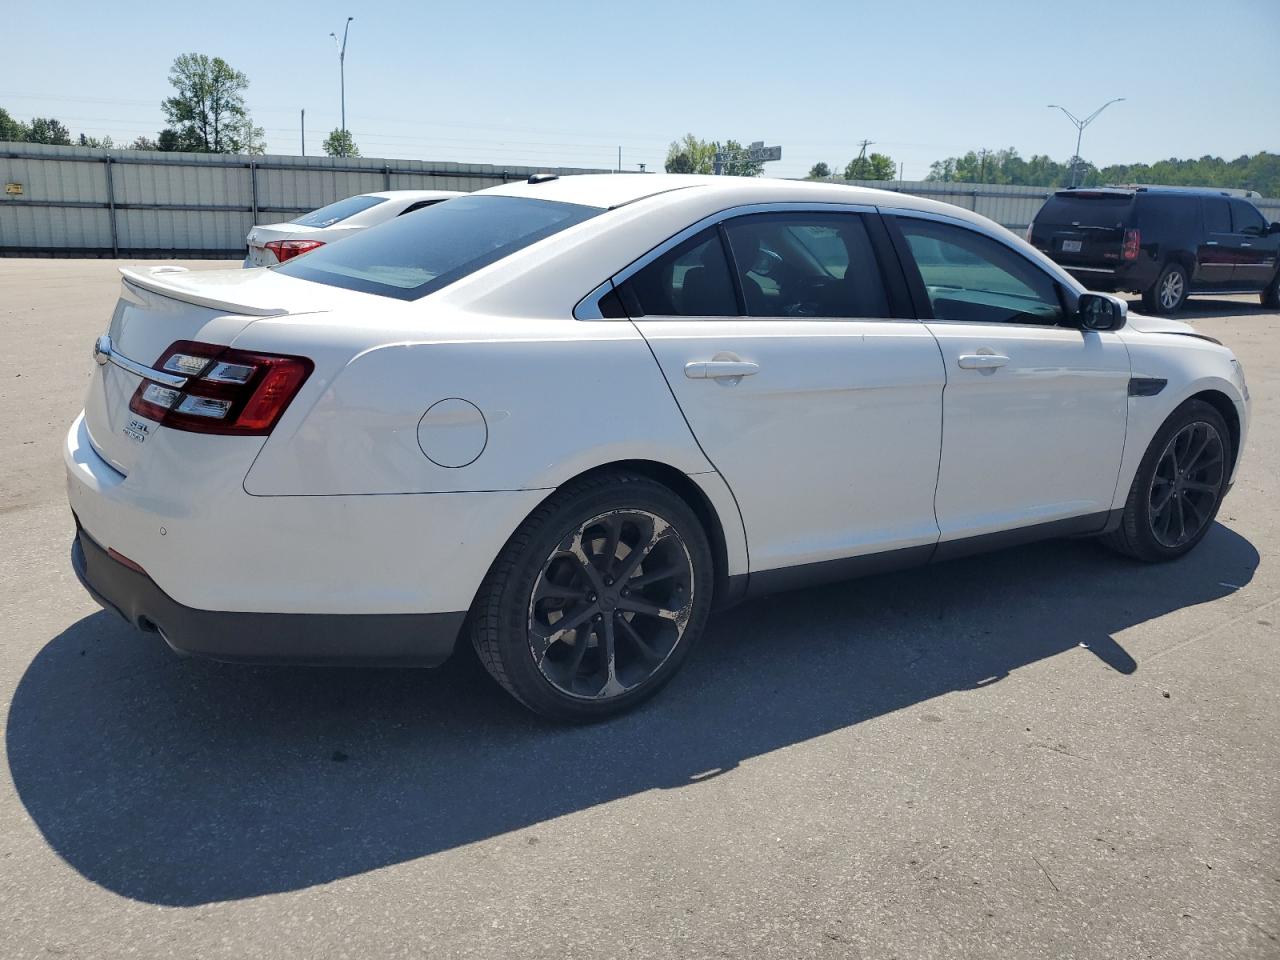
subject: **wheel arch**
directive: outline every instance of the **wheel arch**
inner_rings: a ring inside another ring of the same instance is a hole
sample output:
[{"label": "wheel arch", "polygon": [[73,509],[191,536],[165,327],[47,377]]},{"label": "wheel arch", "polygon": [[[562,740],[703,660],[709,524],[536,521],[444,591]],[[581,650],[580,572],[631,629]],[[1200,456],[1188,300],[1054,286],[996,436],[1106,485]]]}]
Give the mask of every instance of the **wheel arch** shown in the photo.
[{"label": "wheel arch", "polygon": [[1231,461],[1228,476],[1232,475],[1239,456],[1241,443],[1241,425],[1238,411],[1234,402],[1227,394],[1220,390],[1211,388],[1202,390],[1189,396],[1184,402],[1195,400],[1206,402],[1217,410],[1227,424],[1231,449]]}]

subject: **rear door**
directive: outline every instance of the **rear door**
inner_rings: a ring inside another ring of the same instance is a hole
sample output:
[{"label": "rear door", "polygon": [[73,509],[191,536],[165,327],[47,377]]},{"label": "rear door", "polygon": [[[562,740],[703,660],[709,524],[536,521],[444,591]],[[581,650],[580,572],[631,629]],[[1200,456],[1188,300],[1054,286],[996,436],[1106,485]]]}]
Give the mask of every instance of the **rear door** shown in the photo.
[{"label": "rear door", "polygon": [[1192,279],[1197,286],[1229,288],[1233,282],[1235,265],[1238,253],[1227,197],[1201,197],[1203,227],[1197,252],[1197,265]]},{"label": "rear door", "polygon": [[649,344],[699,444],[732,489],[743,515],[753,572],[784,569],[774,577],[842,575],[839,564],[799,571],[802,566],[896,550],[904,563],[925,558],[938,538],[932,507],[940,444],[943,371],[936,343],[921,322],[899,318],[908,311],[899,271],[889,278],[899,292],[895,310],[876,249],[893,254],[875,211],[855,208],[815,209],[786,207],[726,219],[677,239],[618,280],[621,299]]},{"label": "rear door", "polygon": [[1232,217],[1234,266],[1231,286],[1260,289],[1266,286],[1276,274],[1277,264],[1277,250],[1280,246],[1280,234],[1270,234],[1266,220],[1257,208],[1244,199],[1232,198],[1229,202]]},{"label": "rear door", "polygon": [[941,535],[938,556],[946,556],[967,539],[1055,522],[1066,532],[1088,532],[1100,528],[1114,496],[1125,436],[1130,368],[1127,350],[1115,332],[1086,331],[1067,324],[1068,306],[1056,279],[1017,250],[963,222],[901,212],[891,222],[901,233],[905,259],[916,267],[922,297],[933,316],[926,324],[940,345],[947,375],[941,460],[935,509]]}]

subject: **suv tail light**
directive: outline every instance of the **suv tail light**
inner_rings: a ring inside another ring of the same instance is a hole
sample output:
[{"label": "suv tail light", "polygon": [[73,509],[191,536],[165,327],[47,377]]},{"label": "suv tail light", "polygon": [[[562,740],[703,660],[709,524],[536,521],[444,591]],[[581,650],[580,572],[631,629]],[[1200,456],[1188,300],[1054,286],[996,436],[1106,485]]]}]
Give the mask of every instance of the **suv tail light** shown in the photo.
[{"label": "suv tail light", "polygon": [[303,357],[256,353],[193,341],[178,341],[171,345],[158,359],[156,369],[189,378],[183,387],[175,388],[145,379],[139,384],[128,406],[131,411],[171,428],[201,433],[243,435],[268,435],[314,368],[312,361]]},{"label": "suv tail light", "polygon": [[274,254],[279,263],[283,263],[288,260],[311,251],[324,245],[323,241],[311,240],[274,240],[266,243],[265,248]]},{"label": "suv tail light", "polygon": [[1141,242],[1141,238],[1140,231],[1136,229],[1128,229],[1124,234],[1121,255],[1121,259],[1125,261],[1133,261],[1138,259]]}]

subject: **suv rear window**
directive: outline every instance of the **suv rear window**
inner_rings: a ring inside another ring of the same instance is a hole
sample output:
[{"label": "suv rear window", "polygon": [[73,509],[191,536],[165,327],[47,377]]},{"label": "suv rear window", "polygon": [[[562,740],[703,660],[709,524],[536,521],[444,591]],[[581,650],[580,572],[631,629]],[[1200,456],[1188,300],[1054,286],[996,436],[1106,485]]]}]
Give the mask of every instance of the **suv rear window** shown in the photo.
[{"label": "suv rear window", "polygon": [[1035,222],[1039,224],[1088,226],[1095,227],[1113,227],[1123,226],[1129,217],[1133,202],[1133,195],[1125,193],[1077,193],[1057,193],[1049,197],[1035,217]]},{"label": "suv rear window", "polygon": [[313,211],[291,222],[298,225],[319,228],[329,227],[354,215],[386,201],[386,198],[364,195],[358,195],[341,200]]},{"label": "suv rear window", "polygon": [[325,246],[276,268],[280,273],[315,282],[405,300],[416,300],[523,248],[603,212],[601,208],[526,198],[501,196],[465,196],[418,211],[412,216],[400,217],[332,245]]}]

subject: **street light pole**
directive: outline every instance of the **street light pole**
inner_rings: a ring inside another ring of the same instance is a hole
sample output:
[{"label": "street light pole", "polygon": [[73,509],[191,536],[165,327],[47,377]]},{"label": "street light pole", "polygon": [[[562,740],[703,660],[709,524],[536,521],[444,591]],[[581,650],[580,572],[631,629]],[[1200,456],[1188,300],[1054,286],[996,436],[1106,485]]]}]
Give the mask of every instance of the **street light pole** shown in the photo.
[{"label": "street light pole", "polygon": [[1071,187],[1074,188],[1077,184],[1077,174],[1080,163],[1080,153],[1083,130],[1091,123],[1109,106],[1114,103],[1124,101],[1125,97],[1119,97],[1108,101],[1083,120],[1079,119],[1064,107],[1054,104],[1048,105],[1048,108],[1061,110],[1076,127],[1078,132],[1076,149],[1073,158]]},{"label": "street light pole", "polygon": [[355,17],[348,17],[344,29],[343,36],[340,43],[335,33],[331,32],[330,36],[334,39],[339,51],[340,71],[341,122],[341,129],[345,135],[347,129],[345,121],[345,51],[350,22],[354,21]]}]

